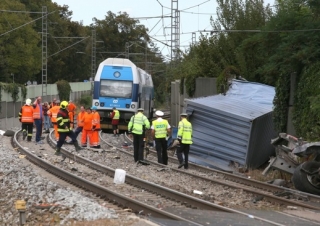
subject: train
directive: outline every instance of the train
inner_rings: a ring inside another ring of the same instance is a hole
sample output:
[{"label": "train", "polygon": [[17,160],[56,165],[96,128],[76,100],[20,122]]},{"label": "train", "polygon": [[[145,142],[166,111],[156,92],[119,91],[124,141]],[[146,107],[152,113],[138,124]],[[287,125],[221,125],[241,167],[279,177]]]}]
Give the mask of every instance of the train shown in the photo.
[{"label": "train", "polygon": [[93,106],[97,106],[97,111],[100,115],[101,122],[101,129],[105,132],[110,132],[112,129],[110,114],[112,113],[114,106],[120,112],[120,116],[118,128],[122,131],[128,130],[127,126],[132,116],[136,113],[138,108],[144,108],[144,113],[149,120],[152,118],[154,105],[154,88],[152,76],[142,69],[138,67],[128,59],[122,58],[108,58],[100,63],[95,76],[93,86]]}]

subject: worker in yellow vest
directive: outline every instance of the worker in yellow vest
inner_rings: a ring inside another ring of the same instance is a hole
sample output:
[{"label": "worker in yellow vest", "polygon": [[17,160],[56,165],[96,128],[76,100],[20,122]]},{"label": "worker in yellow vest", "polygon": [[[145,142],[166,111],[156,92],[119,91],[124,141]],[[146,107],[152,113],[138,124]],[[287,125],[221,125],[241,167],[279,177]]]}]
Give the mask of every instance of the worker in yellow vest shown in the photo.
[{"label": "worker in yellow vest", "polygon": [[134,162],[143,161],[144,157],[143,155],[144,145],[145,129],[150,129],[150,123],[148,119],[143,113],[144,109],[143,108],[139,108],[138,107],[137,112],[134,116],[132,116],[128,125],[128,129],[130,133],[131,131],[133,135],[134,156]]},{"label": "worker in yellow vest", "polygon": [[113,111],[111,115],[110,116],[111,120],[112,118],[112,122],[111,122],[113,130],[114,136],[119,136],[119,131],[118,127],[120,116],[120,112],[114,107],[113,106]]},{"label": "worker in yellow vest", "polygon": [[158,159],[158,163],[160,163],[166,165],[168,164],[167,144],[167,140],[166,137],[170,134],[171,130],[171,127],[167,120],[161,118],[164,114],[163,112],[158,110],[158,111],[154,112],[157,117],[157,119],[152,122],[151,131],[151,133],[154,138],[156,146],[157,155]]},{"label": "worker in yellow vest", "polygon": [[[188,169],[188,157],[190,148],[190,144],[192,144],[192,125],[187,119],[187,113],[182,113],[181,115],[180,113],[181,119],[180,123],[179,121],[178,131],[178,135],[177,135],[179,143],[180,143],[180,147],[177,151],[177,155],[179,163],[178,169],[179,167],[180,169],[183,165],[184,167],[184,169]],[[182,152],[184,155],[184,160],[183,162]]]}]

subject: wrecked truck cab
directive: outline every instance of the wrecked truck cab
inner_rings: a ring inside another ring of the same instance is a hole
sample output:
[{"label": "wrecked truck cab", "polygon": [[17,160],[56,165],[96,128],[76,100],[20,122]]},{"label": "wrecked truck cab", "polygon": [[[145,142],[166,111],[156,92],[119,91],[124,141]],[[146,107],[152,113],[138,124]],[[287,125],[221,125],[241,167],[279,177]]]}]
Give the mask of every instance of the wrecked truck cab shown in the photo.
[{"label": "wrecked truck cab", "polygon": [[320,142],[308,142],[301,139],[285,133],[280,133],[278,137],[271,140],[271,144],[275,147],[276,156],[270,158],[268,165],[263,172],[263,175],[266,175],[270,169],[276,169],[287,173],[292,174],[292,181],[296,189],[301,191],[310,193],[320,195]]},{"label": "wrecked truck cab", "polygon": [[293,154],[303,158],[304,157],[309,157],[309,156],[314,154],[318,157],[319,156],[320,158],[320,142],[311,142],[309,143],[305,143],[299,146],[295,147],[292,151]]}]

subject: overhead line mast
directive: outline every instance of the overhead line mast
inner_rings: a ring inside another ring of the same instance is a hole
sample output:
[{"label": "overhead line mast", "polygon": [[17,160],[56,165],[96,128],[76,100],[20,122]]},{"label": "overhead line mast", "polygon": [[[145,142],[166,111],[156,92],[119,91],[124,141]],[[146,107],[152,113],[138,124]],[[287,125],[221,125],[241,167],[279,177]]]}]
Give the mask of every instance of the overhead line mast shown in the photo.
[{"label": "overhead line mast", "polygon": [[180,12],[178,9],[178,0],[172,0],[171,3],[171,62],[172,60],[176,60],[179,58],[180,40]]},{"label": "overhead line mast", "polygon": [[42,6],[42,96],[47,96],[47,8],[46,6]]}]

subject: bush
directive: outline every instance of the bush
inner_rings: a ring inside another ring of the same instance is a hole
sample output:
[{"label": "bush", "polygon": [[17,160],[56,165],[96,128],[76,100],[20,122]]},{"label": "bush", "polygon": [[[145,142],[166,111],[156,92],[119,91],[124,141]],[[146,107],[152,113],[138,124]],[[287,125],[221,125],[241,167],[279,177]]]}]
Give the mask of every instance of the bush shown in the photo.
[{"label": "bush", "polygon": [[85,108],[93,106],[92,105],[92,96],[90,95],[85,95],[81,97],[79,101],[79,105],[83,105]]}]

